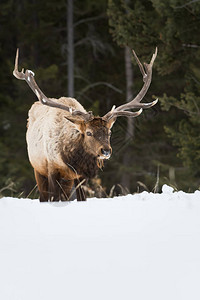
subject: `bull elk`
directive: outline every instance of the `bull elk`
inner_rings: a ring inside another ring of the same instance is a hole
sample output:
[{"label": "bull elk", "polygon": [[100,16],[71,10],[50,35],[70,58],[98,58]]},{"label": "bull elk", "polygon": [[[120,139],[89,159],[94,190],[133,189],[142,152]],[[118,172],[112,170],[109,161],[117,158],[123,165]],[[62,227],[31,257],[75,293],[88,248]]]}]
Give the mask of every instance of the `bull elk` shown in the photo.
[{"label": "bull elk", "polygon": [[[76,99],[67,97],[62,97],[58,99],[49,98],[45,96],[38,86],[34,78],[34,74],[31,70],[19,71],[18,66],[19,49],[17,49],[13,74],[17,79],[26,81],[39,100],[33,104],[29,112],[26,138],[27,142],[29,159],[31,164],[34,169],[35,177],[38,187],[40,195],[40,201],[50,201],[69,200],[74,185],[76,189],[77,200],[82,201],[87,199],[81,186],[85,179],[94,177],[98,169],[102,167],[103,161],[110,158],[112,150],[110,144],[111,128],[119,116],[132,117],[138,117],[142,112],[143,108],[149,108],[156,104],[158,100],[148,103],[141,103],[151,83],[153,64],[157,55],[157,47],[149,64],[142,65],[134,51],[133,54],[138,64],[143,77],[143,87],[135,98],[129,102],[117,107],[115,106],[107,113],[103,117],[95,116],[91,111],[87,112],[81,104]],[[137,112],[128,111],[136,108],[140,108]]]}]

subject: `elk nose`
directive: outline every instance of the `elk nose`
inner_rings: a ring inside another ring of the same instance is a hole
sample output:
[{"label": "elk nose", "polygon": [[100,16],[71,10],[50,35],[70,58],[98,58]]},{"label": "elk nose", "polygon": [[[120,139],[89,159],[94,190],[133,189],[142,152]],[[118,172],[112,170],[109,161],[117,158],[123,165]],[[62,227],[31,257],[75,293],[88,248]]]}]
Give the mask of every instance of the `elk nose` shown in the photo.
[{"label": "elk nose", "polygon": [[110,157],[111,153],[111,149],[109,148],[106,149],[102,148],[101,149],[101,154],[106,157]]}]

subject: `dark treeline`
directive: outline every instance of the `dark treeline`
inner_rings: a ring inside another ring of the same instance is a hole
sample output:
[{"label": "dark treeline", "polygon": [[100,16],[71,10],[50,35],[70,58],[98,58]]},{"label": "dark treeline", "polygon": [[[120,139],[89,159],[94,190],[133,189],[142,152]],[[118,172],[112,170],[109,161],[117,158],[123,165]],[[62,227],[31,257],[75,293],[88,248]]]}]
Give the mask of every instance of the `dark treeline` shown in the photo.
[{"label": "dark treeline", "polygon": [[112,158],[106,163],[103,172],[99,172],[101,183],[108,194],[113,185],[119,184],[133,192],[145,189],[159,191],[164,182],[180,189],[190,191],[199,188],[200,166],[200,137],[199,133],[200,115],[200,41],[199,37],[200,17],[200,1],[174,0],[167,1],[163,0],[74,0],[72,8],[73,12],[73,31],[70,25],[70,0],[14,0],[2,0],[0,4],[0,63],[1,67],[0,82],[0,195],[21,194],[26,197],[35,185],[32,169],[28,161],[25,138],[27,114],[36,97],[24,82],[16,80],[12,74],[16,49],[20,48],[20,65],[35,71],[37,83],[48,97],[56,97],[74,95],[86,109],[102,116],[114,105],[119,105],[137,94],[142,86],[142,76],[133,58],[130,67],[130,48],[134,49],[142,61],[149,62],[154,50],[158,46],[158,56],[154,64],[152,84],[143,102],[148,102],[158,97],[160,101],[156,106],[143,112],[141,116],[132,120],[120,117],[113,128],[112,142],[113,150]]}]

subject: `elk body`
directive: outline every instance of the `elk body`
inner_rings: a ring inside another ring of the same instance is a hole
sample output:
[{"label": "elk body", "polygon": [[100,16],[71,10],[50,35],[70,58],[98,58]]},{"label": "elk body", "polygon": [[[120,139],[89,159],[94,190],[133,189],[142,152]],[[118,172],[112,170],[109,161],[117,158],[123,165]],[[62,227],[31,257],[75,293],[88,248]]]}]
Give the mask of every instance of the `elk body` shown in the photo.
[{"label": "elk body", "polygon": [[[35,177],[39,188],[41,201],[54,200],[58,200],[62,198],[69,198],[74,182],[77,187],[77,196],[79,200],[85,199],[80,183],[85,179],[94,177],[103,160],[109,158],[111,153],[110,140],[110,130],[111,122],[107,122],[97,117],[85,122],[78,118],[73,118],[69,112],[42,105],[40,102],[35,102],[29,112],[27,135],[28,155],[35,172]],[[74,99],[63,97],[57,100],[53,98],[53,101],[61,103],[80,111],[86,113],[85,109]]]},{"label": "elk body", "polygon": [[[40,195],[40,201],[57,201],[70,199],[72,189],[74,184],[76,188],[77,200],[86,200],[83,190],[81,186],[85,179],[94,177],[99,169],[103,166],[103,161],[110,158],[112,150],[110,144],[111,129],[118,116],[135,117],[142,113],[142,108],[148,108],[156,104],[158,100],[148,103],[140,103],[147,91],[151,82],[152,72],[152,67],[157,54],[157,49],[153,55],[150,64],[141,64],[134,51],[133,52],[142,73],[144,84],[141,90],[133,100],[116,108],[115,105],[104,117],[93,116],[92,112],[87,112],[79,102],[73,98],[62,97],[58,99],[47,98],[39,88],[35,81],[33,72],[29,70],[18,72],[18,59],[19,51],[17,50],[15,66],[13,73],[16,78],[26,81],[39,100],[33,104],[29,112],[26,138],[27,142],[29,160],[34,169],[35,177],[38,187]],[[135,108],[140,108],[140,110],[133,112],[129,110]]]}]

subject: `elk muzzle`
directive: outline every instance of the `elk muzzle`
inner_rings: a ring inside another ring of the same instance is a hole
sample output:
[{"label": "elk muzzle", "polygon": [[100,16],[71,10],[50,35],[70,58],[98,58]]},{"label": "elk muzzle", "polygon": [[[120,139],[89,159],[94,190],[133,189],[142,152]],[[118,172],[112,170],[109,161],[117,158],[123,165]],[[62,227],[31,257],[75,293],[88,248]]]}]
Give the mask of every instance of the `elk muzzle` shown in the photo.
[{"label": "elk muzzle", "polygon": [[104,147],[101,147],[100,149],[100,153],[99,158],[102,159],[109,159],[111,155],[112,151],[112,148],[108,146]]}]

